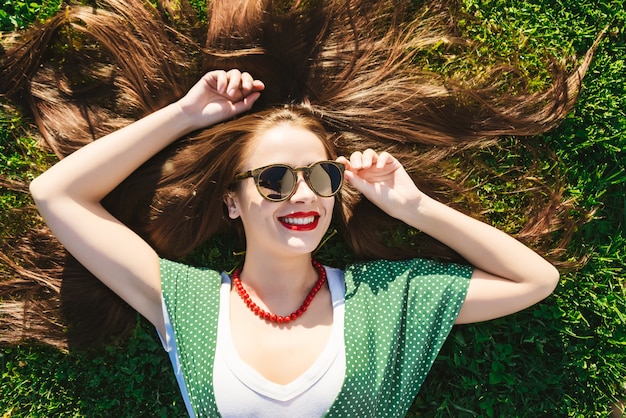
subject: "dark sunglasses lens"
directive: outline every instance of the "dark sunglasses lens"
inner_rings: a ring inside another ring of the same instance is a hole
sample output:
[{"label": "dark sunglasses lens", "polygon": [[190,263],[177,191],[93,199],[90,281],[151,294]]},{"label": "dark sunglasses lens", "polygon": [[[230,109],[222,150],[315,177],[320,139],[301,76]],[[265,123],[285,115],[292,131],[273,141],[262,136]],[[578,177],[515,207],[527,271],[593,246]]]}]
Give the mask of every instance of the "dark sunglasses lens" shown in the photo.
[{"label": "dark sunglasses lens", "polygon": [[285,166],[271,166],[259,173],[257,186],[262,196],[269,200],[276,201],[284,200],[292,191],[295,183],[293,174],[289,168]]},{"label": "dark sunglasses lens", "polygon": [[338,192],[342,184],[342,174],[340,169],[335,164],[320,162],[312,166],[309,175],[310,184],[313,190],[319,195],[325,197],[331,196]]}]

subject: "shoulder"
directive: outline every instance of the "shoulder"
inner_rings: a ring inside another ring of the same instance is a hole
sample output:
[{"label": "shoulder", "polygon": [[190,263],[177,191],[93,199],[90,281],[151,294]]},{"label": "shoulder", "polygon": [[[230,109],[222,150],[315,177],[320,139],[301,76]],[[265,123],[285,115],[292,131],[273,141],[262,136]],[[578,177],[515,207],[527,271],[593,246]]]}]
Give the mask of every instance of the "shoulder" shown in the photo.
[{"label": "shoulder", "polygon": [[182,262],[178,261],[174,261],[169,259],[163,258],[159,259],[160,264],[161,274],[167,274],[165,273],[174,274],[178,273],[195,274],[206,274],[210,275],[215,274],[219,275],[219,272],[208,267],[196,266]]},{"label": "shoulder", "polygon": [[414,258],[415,259],[397,260],[379,260],[354,263],[346,267],[346,274],[362,280],[377,280],[403,277],[412,278],[423,276],[456,276],[469,278],[473,270],[472,266],[426,259]]},{"label": "shoulder", "polygon": [[173,261],[168,259],[160,258],[160,271],[163,290],[165,292],[170,288],[180,286],[184,284],[191,287],[219,286],[221,282],[221,276],[219,272],[210,268],[190,265],[181,262]]},{"label": "shoulder", "polygon": [[409,295],[425,297],[432,297],[436,294],[443,295],[450,293],[461,297],[465,295],[473,271],[473,267],[465,265],[416,258],[398,261],[382,260],[355,263],[348,266],[345,271],[345,284],[347,297],[355,296],[357,293],[365,297],[368,293],[379,297],[383,294],[391,295],[396,294],[399,298],[403,295]]},{"label": "shoulder", "polygon": [[[193,266],[183,263],[165,259],[160,259],[162,290],[162,296],[169,318],[175,329],[182,327],[192,334],[198,329],[205,327],[209,322],[209,318],[217,317],[219,302],[220,288],[222,281],[220,273],[209,268]],[[202,318],[202,323],[198,322],[198,318]]]}]

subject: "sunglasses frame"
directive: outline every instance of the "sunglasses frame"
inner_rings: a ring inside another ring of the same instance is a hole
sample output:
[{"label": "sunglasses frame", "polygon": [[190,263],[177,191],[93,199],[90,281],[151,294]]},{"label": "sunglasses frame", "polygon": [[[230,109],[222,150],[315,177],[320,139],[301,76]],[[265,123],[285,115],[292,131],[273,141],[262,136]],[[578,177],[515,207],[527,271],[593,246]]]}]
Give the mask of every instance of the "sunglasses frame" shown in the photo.
[{"label": "sunglasses frame", "polygon": [[[279,202],[287,200],[293,196],[297,189],[298,182],[297,173],[302,171],[304,179],[310,189],[317,195],[321,197],[331,197],[339,193],[343,185],[345,166],[342,164],[335,161],[327,160],[313,162],[308,166],[292,167],[287,164],[278,163],[268,165],[261,167],[236,174],[234,179],[237,181],[252,177],[254,180],[257,190],[262,197],[267,200],[273,202]],[[278,199],[272,199],[262,193],[259,184],[259,178],[261,173],[265,170],[274,167],[284,167],[294,176],[294,185],[290,193],[285,197]],[[335,192],[328,196],[321,195],[311,183],[310,176],[311,172],[315,166],[321,164],[330,164],[338,168],[340,175],[340,182],[339,186]]]}]

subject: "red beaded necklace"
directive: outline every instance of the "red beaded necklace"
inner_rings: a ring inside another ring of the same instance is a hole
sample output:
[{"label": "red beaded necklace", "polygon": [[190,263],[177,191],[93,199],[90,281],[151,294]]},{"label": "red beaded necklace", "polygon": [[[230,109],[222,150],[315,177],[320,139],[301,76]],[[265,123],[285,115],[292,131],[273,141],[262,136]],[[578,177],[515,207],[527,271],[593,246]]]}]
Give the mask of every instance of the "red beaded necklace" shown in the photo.
[{"label": "red beaded necklace", "polygon": [[300,317],[307,309],[315,296],[322,287],[326,279],[326,272],[322,264],[315,260],[312,260],[313,267],[317,270],[319,278],[303,302],[299,309],[287,316],[281,316],[274,314],[268,312],[259,307],[256,303],[252,301],[246,290],[244,289],[240,279],[241,267],[238,267],[233,273],[232,277],[233,283],[239,295],[247,306],[254,314],[267,321],[278,323],[287,323]]}]

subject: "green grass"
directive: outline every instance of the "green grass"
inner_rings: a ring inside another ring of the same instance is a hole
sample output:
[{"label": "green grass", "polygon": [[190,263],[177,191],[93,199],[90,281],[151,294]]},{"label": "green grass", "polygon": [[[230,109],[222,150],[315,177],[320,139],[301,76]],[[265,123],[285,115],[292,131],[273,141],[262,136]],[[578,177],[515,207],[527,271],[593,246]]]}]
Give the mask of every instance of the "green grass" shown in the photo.
[{"label": "green grass", "polygon": [[7,0],[3,0],[0,10],[0,31],[9,31],[24,28],[37,19],[45,18],[58,10],[62,0],[25,1]]},{"label": "green grass", "polygon": [[162,417],[184,416],[185,410],[169,362],[160,346],[154,341],[153,330],[145,324],[141,324],[127,344],[117,347],[110,347],[94,353],[79,353],[65,354],[49,347],[33,345],[24,345],[4,349],[0,362],[2,370],[1,410],[5,417],[23,416],[50,417],[134,417],[139,416]]},{"label": "green grass", "polygon": [[[567,254],[573,258],[587,253],[588,263],[578,271],[564,275],[555,293],[546,300],[518,314],[486,323],[455,327],[436,362],[412,410],[412,415],[428,417],[608,417],[615,399],[626,399],[626,281],[624,271],[626,260],[626,134],[626,14],[623,1],[607,0],[516,1],[512,0],[464,0],[462,13],[457,16],[462,34],[476,41],[468,55],[425,58],[425,65],[450,74],[471,69],[480,71],[497,59],[517,64],[532,79],[531,88],[541,88],[549,76],[547,59],[583,55],[603,27],[610,26],[585,79],[583,92],[576,108],[558,129],[531,141],[555,152],[561,161],[555,165],[540,164],[532,169],[545,178],[562,175],[567,187],[567,194],[581,209],[596,210],[593,219],[577,231]],[[29,344],[3,349],[0,355],[0,413],[7,417],[89,416],[182,416],[186,414],[167,359],[150,327],[143,322],[128,343],[90,353],[63,353],[51,348]],[[498,178],[475,177],[478,198],[489,207],[488,220],[513,233],[522,221],[508,209],[524,206],[523,196],[507,193],[519,186],[517,173],[503,174],[512,166],[530,167],[533,161],[519,141],[510,138],[500,145],[480,151],[483,163],[502,175]],[[15,114],[2,109],[0,120],[0,172],[28,180],[50,162],[50,157],[38,151],[23,129],[23,122]],[[0,13],[0,29],[7,30],[25,25],[39,14],[39,5],[5,1]],[[4,191],[0,196],[0,218],[4,231],[18,231],[36,220],[17,220],[8,209],[30,203],[25,196]],[[229,243],[219,242],[200,250],[194,255],[221,265],[231,259]],[[324,258],[341,260],[343,248],[332,241],[321,251]],[[451,162],[451,173],[462,168],[462,161]]]}]

